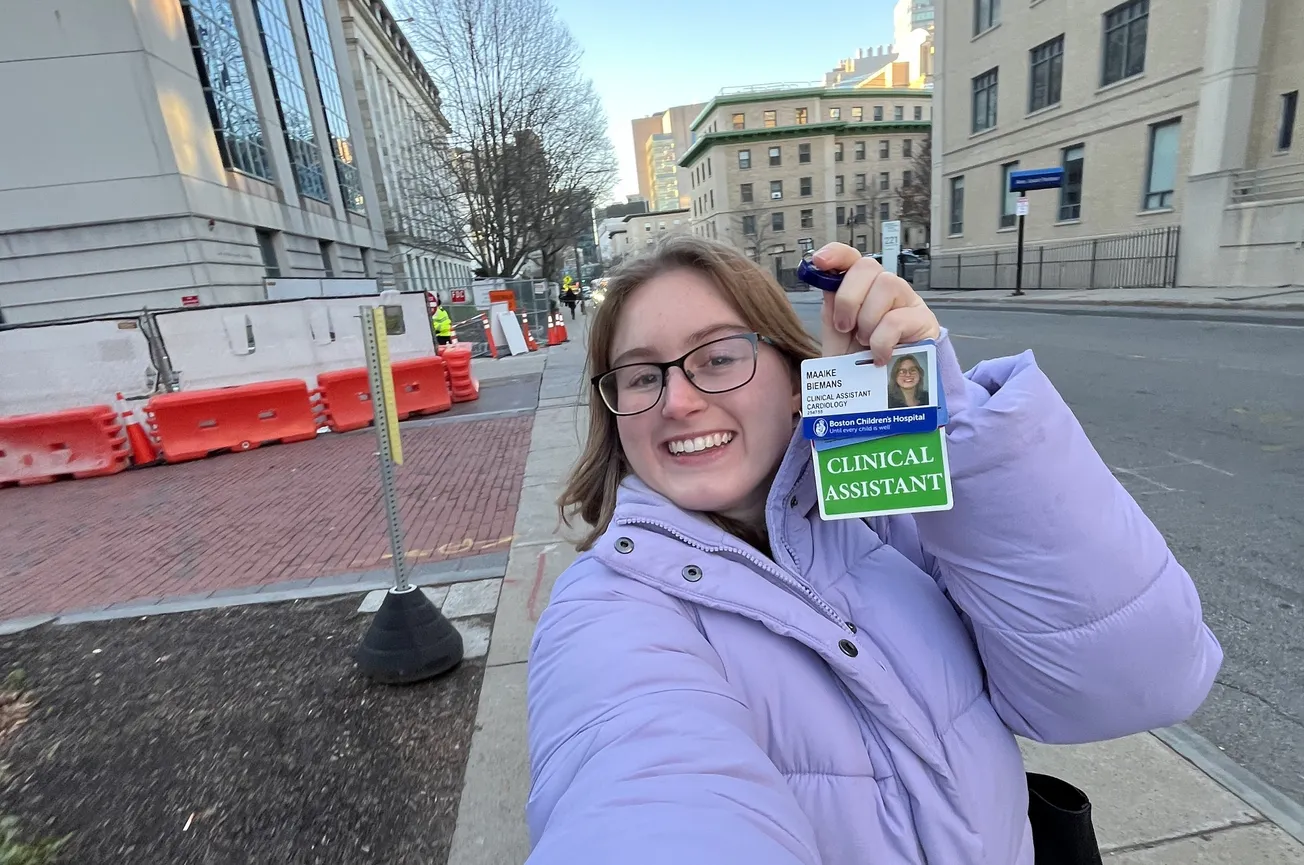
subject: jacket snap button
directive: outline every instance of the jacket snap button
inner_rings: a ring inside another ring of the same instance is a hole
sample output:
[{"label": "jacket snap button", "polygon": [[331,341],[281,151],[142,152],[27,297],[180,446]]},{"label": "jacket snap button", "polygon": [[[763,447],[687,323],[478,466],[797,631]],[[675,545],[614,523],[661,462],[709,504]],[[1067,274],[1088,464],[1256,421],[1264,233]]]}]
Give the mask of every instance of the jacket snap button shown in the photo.
[{"label": "jacket snap button", "polygon": [[790,507],[794,508],[798,507],[799,502],[797,497],[793,496],[789,501]]},{"label": "jacket snap button", "polygon": [[697,582],[702,578],[703,572],[700,567],[693,565],[689,565],[683,568],[682,573],[683,578],[690,582]]},{"label": "jacket snap button", "polygon": [[626,537],[617,538],[615,545],[615,549],[620,553],[627,554],[633,551],[634,547],[632,540]]},{"label": "jacket snap button", "polygon": [[857,629],[856,625],[852,622],[848,621],[846,624],[849,631],[853,634],[857,634]]},{"label": "jacket snap button", "polygon": [[854,643],[844,639],[839,641],[839,647],[843,653],[850,657],[856,657],[858,654],[858,650]]}]

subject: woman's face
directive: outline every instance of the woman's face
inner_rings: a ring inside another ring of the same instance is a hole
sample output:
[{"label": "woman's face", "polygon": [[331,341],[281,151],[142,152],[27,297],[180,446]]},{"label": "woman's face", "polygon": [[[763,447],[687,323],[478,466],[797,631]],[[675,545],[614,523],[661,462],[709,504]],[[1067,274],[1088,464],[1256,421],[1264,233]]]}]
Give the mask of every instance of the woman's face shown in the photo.
[{"label": "woman's face", "polygon": [[[751,523],[762,518],[770,481],[789,444],[800,402],[788,361],[774,348],[761,342],[758,348],[755,375],[748,384],[723,394],[702,393],[677,368],[667,372],[665,389],[656,405],[641,414],[616,418],[620,439],[631,469],[643,482],[685,510],[717,513]],[[636,289],[625,304],[613,340],[610,361],[612,367],[640,361],[664,362],[675,359],[711,340],[752,331],[704,275],[683,269],[662,274]]]},{"label": "woman's face", "polygon": [[913,390],[919,386],[921,378],[921,372],[917,363],[912,359],[907,358],[901,362],[897,369],[896,380],[897,386],[903,390]]}]

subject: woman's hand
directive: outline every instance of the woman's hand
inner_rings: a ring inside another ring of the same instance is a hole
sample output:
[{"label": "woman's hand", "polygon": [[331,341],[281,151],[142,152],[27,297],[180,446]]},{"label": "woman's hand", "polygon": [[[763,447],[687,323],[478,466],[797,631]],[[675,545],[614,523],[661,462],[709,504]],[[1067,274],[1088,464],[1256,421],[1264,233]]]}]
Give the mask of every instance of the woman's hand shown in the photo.
[{"label": "woman's hand", "polygon": [[821,270],[844,273],[844,279],[837,292],[825,292],[822,314],[822,350],[825,357],[854,353],[869,348],[877,365],[885,365],[890,359],[892,351],[900,344],[938,338],[940,329],[936,316],[905,279],[886,272],[878,262],[845,244],[835,242],[826,245],[815,253],[812,264]]}]

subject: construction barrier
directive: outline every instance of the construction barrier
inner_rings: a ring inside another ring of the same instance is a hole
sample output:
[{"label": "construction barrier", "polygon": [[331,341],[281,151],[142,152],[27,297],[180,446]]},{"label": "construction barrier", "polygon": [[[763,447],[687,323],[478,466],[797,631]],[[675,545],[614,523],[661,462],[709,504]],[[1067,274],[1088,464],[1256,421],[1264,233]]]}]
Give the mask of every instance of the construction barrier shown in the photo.
[{"label": "construction barrier", "polygon": [[460,346],[442,346],[439,351],[447,368],[452,401],[455,403],[472,401],[479,398],[479,383],[473,376],[471,370],[471,353],[469,347]]},{"label": "construction barrier", "polygon": [[316,438],[318,425],[312,409],[307,385],[302,379],[287,379],[216,389],[163,394],[151,398],[146,409],[166,462],[174,463],[203,458],[218,451],[244,451],[272,442],[297,442]]},{"label": "construction barrier", "polygon": [[65,477],[86,478],[115,474],[127,469],[129,460],[129,446],[115,410],[106,404],[50,413],[23,415],[0,418],[0,486],[43,484]]},{"label": "construction barrier", "polygon": [[[319,423],[337,433],[361,429],[372,424],[374,417],[367,369],[363,368],[324,372],[318,376],[318,388],[312,393],[314,410],[319,414]],[[441,358],[432,356],[395,362],[391,365],[398,419],[405,420],[413,416],[429,415],[449,410],[452,404],[445,364]]]},{"label": "construction barrier", "polygon": [[530,352],[538,351],[539,346],[531,331],[529,320],[526,313],[521,313],[520,316],[522,324],[522,331],[528,348]]}]

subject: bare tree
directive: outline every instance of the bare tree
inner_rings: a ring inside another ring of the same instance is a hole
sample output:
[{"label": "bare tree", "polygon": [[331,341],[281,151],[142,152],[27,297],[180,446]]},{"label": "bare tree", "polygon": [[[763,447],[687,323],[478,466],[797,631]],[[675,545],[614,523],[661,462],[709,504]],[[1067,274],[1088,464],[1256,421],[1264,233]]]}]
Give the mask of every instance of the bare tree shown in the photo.
[{"label": "bare tree", "polygon": [[909,180],[901,185],[897,191],[901,204],[900,214],[903,222],[921,227],[925,235],[925,245],[929,243],[931,231],[931,184],[932,176],[931,137],[927,137],[919,141],[912,157]]},{"label": "bare tree", "polygon": [[580,69],[581,51],[549,0],[403,0],[403,14],[414,19],[405,26],[441,89],[442,109],[451,127],[443,150],[452,188],[440,196],[439,207],[468,226],[472,252],[485,276],[512,276],[532,253],[545,265],[577,237],[570,214],[576,201],[604,196],[614,183],[617,166],[600,100]]}]

